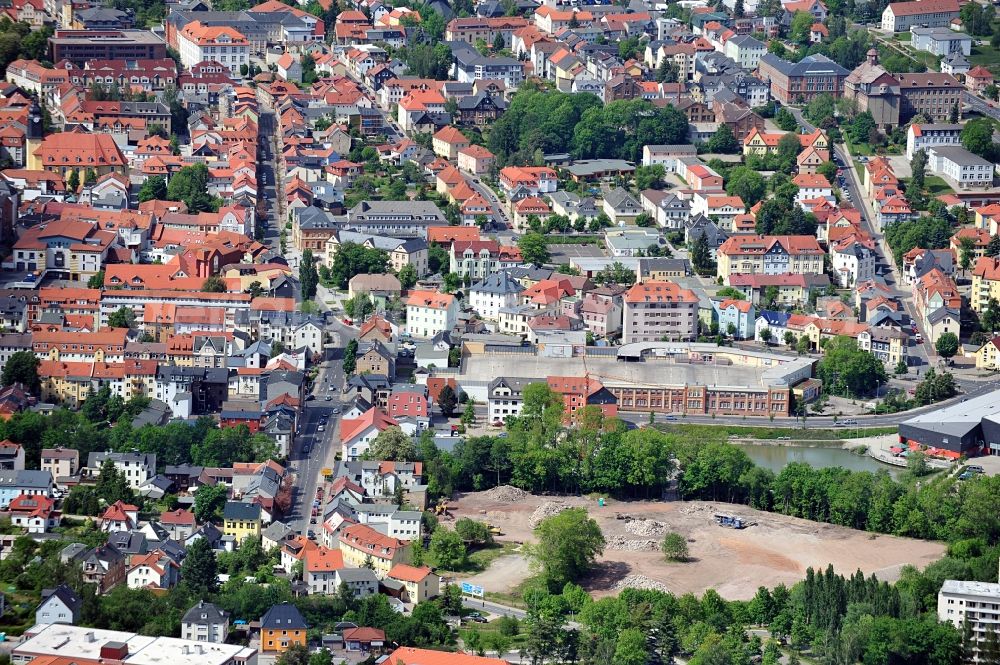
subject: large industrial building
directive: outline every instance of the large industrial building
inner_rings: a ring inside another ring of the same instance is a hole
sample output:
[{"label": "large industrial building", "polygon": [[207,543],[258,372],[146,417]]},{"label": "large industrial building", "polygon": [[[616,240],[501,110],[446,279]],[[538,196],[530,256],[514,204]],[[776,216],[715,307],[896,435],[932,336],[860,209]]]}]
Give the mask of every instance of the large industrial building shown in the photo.
[{"label": "large industrial building", "polygon": [[981,452],[1000,455],[1000,390],[973,398],[921,414],[901,423],[899,427],[900,442],[915,443],[965,454],[977,454]]},{"label": "large industrial building", "polygon": [[[819,394],[820,381],[812,378],[814,361],[810,358],[700,343],[678,342],[649,342],[628,344],[617,347],[581,347],[549,343],[523,346],[467,343],[463,347],[462,365],[458,374],[451,373],[461,390],[480,403],[487,403],[496,421],[520,411],[519,388],[532,382],[545,382],[550,377],[578,377],[596,381],[614,397],[617,411],[676,414],[706,414],[785,417],[792,414],[795,401],[808,402]],[[502,379],[506,389],[497,393],[495,384]]]}]

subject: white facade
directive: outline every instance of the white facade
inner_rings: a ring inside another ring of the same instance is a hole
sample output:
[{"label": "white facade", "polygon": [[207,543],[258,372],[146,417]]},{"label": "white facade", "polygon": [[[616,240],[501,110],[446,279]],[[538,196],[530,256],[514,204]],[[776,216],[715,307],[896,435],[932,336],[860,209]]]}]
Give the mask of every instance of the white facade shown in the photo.
[{"label": "white facade", "polygon": [[[962,630],[966,620],[970,625],[973,640],[978,643],[984,641],[989,632],[997,632],[1000,627],[1000,584],[983,582],[946,580],[938,594],[937,614],[939,621],[952,623],[957,629]],[[979,660],[977,652],[975,660]]]},{"label": "white facade", "polygon": [[458,307],[457,302],[454,297],[450,297],[447,304],[443,306],[434,303],[430,305],[416,304],[411,301],[407,304],[406,332],[414,337],[427,338],[432,337],[438,333],[451,330],[457,321]]},{"label": "white facade", "polygon": [[189,31],[189,26],[177,33],[177,40],[181,61],[186,69],[206,60],[218,62],[228,68],[232,74],[239,75],[241,66],[249,63],[250,44],[245,37],[231,28],[222,30],[202,26]]},{"label": "white facade", "polygon": [[834,272],[841,287],[848,288],[861,282],[874,279],[876,261],[874,252],[858,243],[854,243],[840,251],[837,247],[831,248],[830,254]]},{"label": "white facade", "polygon": [[744,70],[752,71],[756,69],[758,61],[767,51],[766,45],[751,36],[747,35],[730,38],[726,43],[724,52],[726,56],[732,59]]},{"label": "white facade", "polygon": [[928,157],[928,166],[932,173],[943,175],[954,181],[961,188],[991,187],[993,180],[995,165],[959,146],[944,146],[930,150]]},{"label": "white facade", "polygon": [[912,160],[916,152],[921,149],[929,150],[937,146],[960,145],[960,136],[963,125],[955,124],[911,124],[907,130],[907,139],[906,156],[907,160]]}]

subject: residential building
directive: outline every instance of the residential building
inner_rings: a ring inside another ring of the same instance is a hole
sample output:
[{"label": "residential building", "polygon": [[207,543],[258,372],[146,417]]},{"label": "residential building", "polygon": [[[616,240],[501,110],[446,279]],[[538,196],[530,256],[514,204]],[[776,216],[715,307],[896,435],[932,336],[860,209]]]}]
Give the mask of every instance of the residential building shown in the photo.
[{"label": "residential building", "polygon": [[58,483],[60,478],[67,478],[76,476],[79,470],[79,451],[74,449],[55,448],[41,450],[41,470],[50,472],[54,480]]},{"label": "residential building", "polygon": [[406,302],[407,311],[406,326],[406,332],[414,337],[427,338],[433,337],[439,333],[452,330],[457,321],[458,311],[458,305],[457,300],[453,295],[430,291],[411,290]]},{"label": "residential building", "polygon": [[287,601],[280,604],[272,606],[260,620],[260,647],[262,653],[284,653],[290,647],[296,644],[306,648],[308,626],[297,608]]},{"label": "residential building", "polygon": [[972,286],[969,296],[969,302],[972,309],[981,315],[988,307],[990,299],[1000,301],[1000,260],[996,257],[983,257],[976,261],[972,271]]},{"label": "residential building", "polygon": [[145,554],[133,555],[129,564],[126,575],[127,586],[132,589],[170,589],[178,583],[180,576],[178,563],[159,548]]},{"label": "residential building", "polygon": [[232,27],[203,25],[200,21],[192,21],[177,33],[177,42],[182,64],[188,68],[205,61],[219,62],[235,75],[239,75],[241,66],[249,64],[250,43],[244,35]]},{"label": "residential building", "polygon": [[125,581],[126,571],[126,558],[117,548],[110,544],[106,544],[88,550],[81,558],[81,569],[83,582],[87,584],[93,584],[100,594],[106,593],[119,584]]},{"label": "residential building", "polygon": [[975,353],[976,369],[995,371],[1000,370],[1000,337],[994,337],[982,345]]},{"label": "residential building", "polygon": [[875,277],[876,255],[874,241],[866,237],[849,236],[830,245],[830,257],[834,273],[839,282],[840,288],[849,288]]},{"label": "residential building", "polygon": [[[984,662],[986,643],[995,639],[1000,621],[1000,583],[957,580],[945,580],[938,594],[937,607],[937,615],[938,621],[950,623],[958,630],[968,631],[970,635],[969,642],[971,653],[965,653],[965,657],[974,662]],[[993,426],[992,419],[982,418],[983,427]]]},{"label": "residential building", "polygon": [[957,53],[967,56],[971,55],[972,39],[969,35],[944,27],[920,27],[914,26],[910,28],[911,38],[911,45],[914,49],[927,52],[937,56],[944,57]]},{"label": "residential building", "polygon": [[314,549],[310,549],[305,552],[303,570],[303,580],[307,586],[310,594],[335,594],[337,590],[337,574],[344,566],[342,553],[338,550],[320,547]]},{"label": "residential building", "polygon": [[44,495],[33,495],[23,494],[13,499],[8,506],[12,525],[25,530],[28,534],[46,534],[53,528],[59,525],[61,513],[55,509],[54,500]]},{"label": "residential building", "polygon": [[691,291],[680,287],[673,283],[649,281],[632,286],[624,295],[623,332],[623,343],[658,341],[665,339],[671,341],[693,340],[697,333],[697,319],[698,297]]},{"label": "residential building", "polygon": [[262,514],[261,505],[254,503],[246,503],[239,501],[226,501],[223,513],[223,533],[227,536],[232,536],[238,544],[249,537],[257,537],[261,534],[262,522]]},{"label": "residential building", "polygon": [[403,588],[402,601],[415,604],[435,598],[440,594],[440,576],[436,575],[428,566],[419,567],[401,563],[393,566],[388,572],[385,579],[400,583]]},{"label": "residential building", "polygon": [[995,166],[992,162],[970,152],[963,147],[955,145],[953,146],[938,146],[930,149],[928,155],[928,169],[933,173],[942,175],[958,185],[958,189],[987,188],[993,185]]},{"label": "residential building", "polygon": [[889,367],[894,367],[901,361],[905,364],[907,360],[907,347],[909,336],[897,328],[887,327],[869,327],[857,334],[858,347],[874,355]]},{"label": "residential building", "polygon": [[961,144],[960,137],[963,125],[959,124],[922,124],[912,123],[907,130],[906,160],[912,160],[917,151],[923,149],[928,151],[938,146],[956,146]]},{"label": "residential building", "polygon": [[899,81],[878,63],[878,51],[873,47],[867,53],[866,60],[853,70],[845,80],[845,97],[855,102],[860,112],[867,111],[871,113],[877,127],[888,130],[899,125],[901,99]]},{"label": "residential building", "polygon": [[35,612],[35,624],[66,624],[75,625],[80,618],[80,613],[82,606],[82,600],[78,594],[65,583],[50,589],[43,589],[41,602]]},{"label": "residential building", "polygon": [[52,495],[53,480],[51,475],[48,471],[34,470],[0,470],[0,509],[7,509],[14,500],[23,495],[41,495],[47,497]]},{"label": "residential building", "polygon": [[755,332],[756,310],[751,301],[727,299],[722,301],[712,300],[720,331],[724,334],[731,334],[737,339],[746,339],[753,338]]},{"label": "residential building", "polygon": [[140,453],[130,452],[126,453],[112,452],[91,452],[88,457],[87,469],[89,474],[95,476],[99,473],[102,466],[109,459],[125,478],[133,489],[137,489],[151,478],[156,475],[156,455],[149,453]]},{"label": "residential building", "polygon": [[775,274],[798,273],[823,273],[824,253],[814,236],[771,236],[735,235],[728,238],[718,249],[718,276],[726,280],[733,274],[750,274],[754,273]]},{"label": "residential building", "polygon": [[57,30],[49,40],[50,59],[53,63],[67,60],[80,67],[89,60],[149,60],[167,58],[167,46],[163,39],[148,30]]},{"label": "residential building", "polygon": [[339,536],[340,549],[345,565],[356,568],[370,568],[380,580],[385,578],[394,565],[409,562],[409,542],[384,535],[371,527],[363,524],[355,524],[344,529]]},{"label": "residential building", "polygon": [[229,613],[210,603],[200,600],[197,604],[191,607],[184,615],[181,622],[182,634],[182,639],[198,642],[209,642],[222,644],[226,642],[229,632]]},{"label": "residential building", "polygon": [[507,270],[500,270],[491,274],[468,289],[470,306],[486,321],[496,321],[499,316],[499,309],[506,307],[515,307],[520,301],[520,295],[524,288],[520,283],[513,278]]}]

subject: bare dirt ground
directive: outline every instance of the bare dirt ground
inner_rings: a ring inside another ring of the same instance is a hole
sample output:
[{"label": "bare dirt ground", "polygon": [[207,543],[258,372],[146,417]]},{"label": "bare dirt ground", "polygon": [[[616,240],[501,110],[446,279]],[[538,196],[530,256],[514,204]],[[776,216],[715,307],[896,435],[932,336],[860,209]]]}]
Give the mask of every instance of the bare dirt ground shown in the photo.
[{"label": "bare dirt ground", "polygon": [[[614,584],[629,574],[639,574],[663,584],[675,594],[700,593],[711,587],[728,599],[751,599],[759,586],[772,587],[780,583],[790,585],[802,579],[808,566],[824,569],[831,563],[838,572],[849,574],[860,568],[866,575],[873,574],[889,582],[897,578],[902,565],[911,564],[921,568],[944,555],[944,544],[875,534],[750,509],[746,506],[712,502],[607,501],[604,508],[583,497],[547,497],[527,495],[523,500],[505,503],[491,499],[483,492],[459,495],[451,508],[455,516],[487,521],[503,529],[502,541],[531,542],[533,538],[528,518],[544,501],[557,501],[573,507],[584,506],[600,525],[607,540],[660,540],[655,536],[637,535],[625,519],[616,519],[616,515],[662,522],[667,530],[679,532],[687,539],[692,560],[685,563],[668,563],[658,550],[634,551],[607,549],[598,560],[598,571],[585,585],[596,597],[615,593]],[[503,556],[475,579],[489,591],[507,592],[530,574],[523,557]],[[738,515],[758,524],[740,531],[717,526],[715,513]]]}]

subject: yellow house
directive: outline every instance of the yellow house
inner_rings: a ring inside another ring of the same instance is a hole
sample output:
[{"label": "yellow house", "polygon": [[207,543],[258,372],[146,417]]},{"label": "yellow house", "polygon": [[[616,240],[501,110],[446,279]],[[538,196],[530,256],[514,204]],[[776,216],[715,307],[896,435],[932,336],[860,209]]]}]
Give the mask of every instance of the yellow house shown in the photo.
[{"label": "yellow house", "polygon": [[339,540],[345,566],[358,568],[370,567],[379,579],[384,579],[393,567],[409,561],[409,542],[386,536],[366,525],[356,524],[345,529],[341,532]]},{"label": "yellow house", "polygon": [[743,152],[744,156],[751,155],[764,155],[777,153],[778,143],[785,132],[764,132],[754,127],[750,131],[744,139],[743,148]]},{"label": "yellow house", "polygon": [[403,602],[420,603],[440,595],[440,577],[434,573],[428,566],[417,567],[406,564],[397,564],[390,569],[386,578],[400,582],[403,586],[406,595]]},{"label": "yellow house", "polygon": [[261,507],[256,504],[252,504],[235,501],[230,501],[225,504],[223,534],[227,536],[233,536],[238,544],[249,537],[259,537],[261,533]]},{"label": "yellow house", "polygon": [[973,310],[980,313],[987,309],[991,298],[1000,302],[1000,260],[996,257],[983,257],[977,260],[973,269],[972,286],[969,296],[969,300]]},{"label": "yellow house", "polygon": [[976,369],[984,369],[996,371],[1000,368],[1000,343],[1000,337],[995,337],[988,341],[975,352],[976,364]]},{"label": "yellow house", "polygon": [[306,646],[308,626],[296,607],[287,601],[280,604],[272,606],[260,620],[261,630],[260,650],[265,653],[282,653],[292,646]]}]

